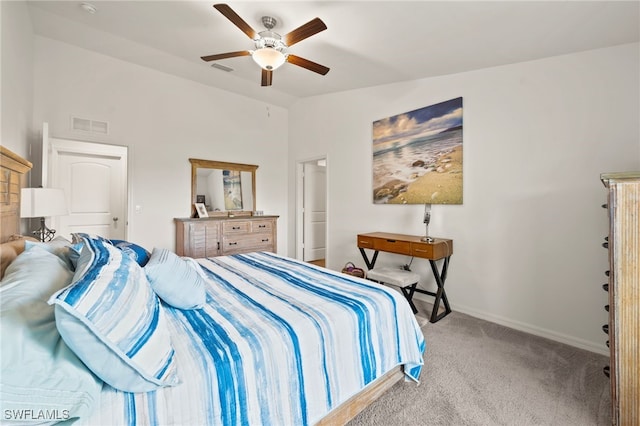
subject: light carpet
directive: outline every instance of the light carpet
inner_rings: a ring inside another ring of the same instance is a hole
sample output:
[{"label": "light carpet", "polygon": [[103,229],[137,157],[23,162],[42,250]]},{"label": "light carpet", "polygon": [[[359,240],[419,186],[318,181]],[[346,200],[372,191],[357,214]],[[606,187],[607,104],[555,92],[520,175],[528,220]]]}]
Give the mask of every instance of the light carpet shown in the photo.
[{"label": "light carpet", "polygon": [[603,373],[603,367],[609,363],[607,357],[455,312],[434,324],[428,322],[425,317],[432,306],[418,301],[418,319],[426,339],[425,363],[419,386],[412,382],[400,382],[350,422],[348,426],[397,425],[534,425],[582,426],[611,424],[609,380]]}]

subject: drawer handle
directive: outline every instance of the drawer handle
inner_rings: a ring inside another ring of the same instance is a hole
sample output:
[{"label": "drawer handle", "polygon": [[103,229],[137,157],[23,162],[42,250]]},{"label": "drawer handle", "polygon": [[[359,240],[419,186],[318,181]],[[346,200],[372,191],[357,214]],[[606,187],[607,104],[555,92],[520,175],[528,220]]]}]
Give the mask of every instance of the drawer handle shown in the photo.
[{"label": "drawer handle", "polygon": [[426,253],[427,251],[428,250],[417,249],[417,248],[413,250],[417,252]]},{"label": "drawer handle", "polygon": [[238,230],[241,228],[238,226],[232,226],[232,229],[234,230]]},{"label": "drawer handle", "polygon": [[258,225],[259,228],[266,228],[266,225]]},{"label": "drawer handle", "polygon": [[269,241],[268,237],[267,239],[263,239],[260,241],[264,242],[268,242]]},{"label": "drawer handle", "polygon": [[390,239],[389,239],[385,240],[390,243],[394,243],[398,241]]},{"label": "drawer handle", "polygon": [[239,244],[236,242],[230,242],[229,245],[231,246]]}]

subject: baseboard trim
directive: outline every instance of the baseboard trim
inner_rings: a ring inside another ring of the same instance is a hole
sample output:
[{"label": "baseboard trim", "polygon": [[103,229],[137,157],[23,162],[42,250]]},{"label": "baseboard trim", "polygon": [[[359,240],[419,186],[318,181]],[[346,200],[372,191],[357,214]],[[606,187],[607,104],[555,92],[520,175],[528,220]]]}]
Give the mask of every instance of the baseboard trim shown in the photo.
[{"label": "baseboard trim", "polygon": [[[453,311],[457,311],[474,317],[502,325],[510,328],[555,341],[602,355],[609,356],[609,350],[605,344],[596,344],[590,341],[578,338],[518,321],[514,320],[466,306],[457,304],[451,306]],[[433,299],[415,293],[414,297],[429,303],[433,303]]]}]

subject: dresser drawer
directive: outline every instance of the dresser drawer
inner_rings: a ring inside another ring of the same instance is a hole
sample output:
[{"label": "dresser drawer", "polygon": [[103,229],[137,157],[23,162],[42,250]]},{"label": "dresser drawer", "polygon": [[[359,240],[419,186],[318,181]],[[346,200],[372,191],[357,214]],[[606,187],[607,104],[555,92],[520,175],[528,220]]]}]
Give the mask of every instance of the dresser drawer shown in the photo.
[{"label": "dresser drawer", "polygon": [[254,220],[251,224],[251,228],[252,232],[257,233],[261,233],[266,232],[271,233],[273,229],[273,226],[274,222],[270,220]]},{"label": "dresser drawer", "polygon": [[223,238],[223,254],[229,254],[250,252],[257,251],[275,251],[273,237],[271,233],[251,233],[253,234],[239,235],[225,235]]},{"label": "dresser drawer", "polygon": [[268,233],[269,234],[253,234],[250,239],[249,246],[253,251],[275,251],[274,242],[272,234]]},{"label": "dresser drawer", "polygon": [[247,221],[231,221],[227,222],[223,222],[222,225],[223,230],[223,234],[229,234],[246,233],[251,232],[251,222]]}]

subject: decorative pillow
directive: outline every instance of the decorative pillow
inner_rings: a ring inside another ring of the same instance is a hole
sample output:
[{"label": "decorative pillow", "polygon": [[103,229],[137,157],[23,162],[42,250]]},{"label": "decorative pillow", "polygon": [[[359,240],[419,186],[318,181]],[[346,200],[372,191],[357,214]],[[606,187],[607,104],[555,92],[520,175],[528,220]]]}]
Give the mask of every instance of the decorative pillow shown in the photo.
[{"label": "decorative pillow", "polygon": [[74,244],[83,243],[85,237],[86,238],[95,239],[103,241],[110,243],[108,239],[98,235],[85,233],[73,233],[71,234],[72,238],[72,243]]},{"label": "decorative pillow", "polygon": [[1,280],[4,276],[5,271],[10,264],[17,258],[19,254],[23,252],[25,248],[25,240],[15,240],[1,244],[0,245],[0,278]]},{"label": "decorative pillow", "polygon": [[72,266],[72,270],[74,270],[75,271],[77,266],[80,255],[83,245],[83,243],[73,243],[69,248],[68,258]]},{"label": "decorative pillow", "polygon": [[52,293],[68,285],[74,275],[61,259],[40,247],[33,247],[18,256],[14,262],[8,267],[0,289],[0,333],[2,337],[0,348],[1,371],[0,380],[0,411],[7,424],[19,419],[53,423],[90,414],[99,396],[102,384],[68,347],[62,340],[56,328],[53,307],[47,304],[47,300]]},{"label": "decorative pillow", "polygon": [[109,241],[113,244],[113,245],[129,255],[131,257],[141,266],[145,266],[150,258],[150,254],[147,250],[140,246],[136,244],[127,241],[121,240],[113,239]]},{"label": "decorative pillow", "polygon": [[163,386],[171,386],[179,383],[177,375],[173,349],[163,310],[141,267],[128,256],[103,240],[85,237],[72,285],[50,296],[49,304],[55,304],[56,325],[63,339],[76,354],[97,376],[116,389],[131,392],[148,392]]},{"label": "decorative pillow", "polygon": [[64,261],[67,266],[72,270],[75,270],[75,265],[73,265],[70,259],[70,250],[72,243],[63,237],[59,236],[48,242],[36,242],[28,240],[25,241],[25,250],[28,250],[32,247],[38,246],[54,254]]},{"label": "decorative pillow", "polygon": [[150,253],[144,248],[136,244],[124,240],[114,239],[108,239],[104,237],[86,233],[72,233],[73,243],[82,243],[84,238],[94,239],[109,243],[114,246],[125,252],[137,262],[141,266],[145,266],[150,257]]},{"label": "decorative pillow", "polygon": [[167,249],[160,249],[154,248],[149,261],[144,268],[145,272],[154,291],[165,303],[180,309],[194,309],[201,308],[206,300],[205,283],[198,271],[199,266],[195,261],[193,266],[188,258],[183,259]]},{"label": "decorative pillow", "polygon": [[9,264],[15,260],[17,256],[25,250],[25,241],[39,241],[33,237],[14,234],[9,237],[8,241],[0,245],[0,280],[4,275],[4,273]]}]

